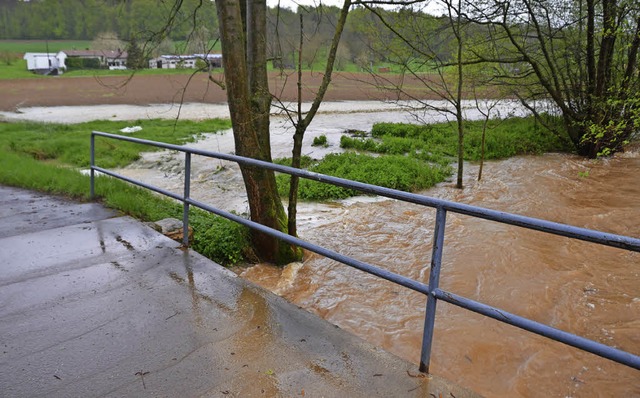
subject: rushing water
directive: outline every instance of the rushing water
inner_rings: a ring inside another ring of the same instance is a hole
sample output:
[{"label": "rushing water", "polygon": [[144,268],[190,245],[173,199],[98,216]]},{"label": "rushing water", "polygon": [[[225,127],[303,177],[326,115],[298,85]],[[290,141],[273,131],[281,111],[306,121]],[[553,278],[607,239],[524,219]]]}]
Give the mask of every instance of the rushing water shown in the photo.
[{"label": "rushing water", "polygon": [[[636,354],[640,353],[640,253],[633,253],[449,213],[447,220],[441,288]],[[438,308],[431,371],[488,396],[509,397],[581,397],[640,396],[640,372],[440,302]],[[554,154],[521,157],[486,163],[481,183],[476,181],[477,165],[466,166],[465,188],[457,191],[450,182],[426,191],[426,195],[628,236],[640,237],[640,157],[637,152],[606,160],[591,161],[568,155]],[[243,276],[268,288],[346,330],[411,361],[419,361],[425,302],[424,296],[310,253],[302,264],[293,264],[283,269],[261,264],[243,271]],[[302,238],[426,283],[428,279],[435,210],[395,201],[370,199],[300,206],[299,232]],[[246,210],[241,180],[234,166],[220,161],[195,158],[192,186],[193,197],[230,210]],[[407,120],[407,115],[388,110],[359,113],[356,107],[339,104],[342,113],[318,115],[306,137],[304,153],[319,157],[325,151],[308,145],[315,135],[326,134],[335,152],[341,132],[348,128],[368,130],[373,122]],[[121,172],[181,193],[181,160],[170,153],[145,154],[144,160]],[[292,132],[282,120],[273,123],[273,157],[288,156]],[[211,136],[196,146],[224,152],[234,151],[228,134]]]},{"label": "rushing water", "polygon": [[[636,353],[640,353],[640,253],[633,253],[449,213],[446,232],[441,287],[453,292],[600,342]],[[431,371],[489,396],[547,397],[640,396],[640,378],[637,371],[442,303],[438,307]],[[624,235],[640,236],[640,157],[624,157],[594,162],[566,155],[551,154],[537,157],[522,157],[486,164],[481,183],[474,180],[477,168],[469,166],[465,190],[457,190],[446,184],[427,191],[427,195]],[[425,300],[423,296],[313,254],[300,266],[282,273],[277,268],[261,265],[244,272],[244,276],[274,290],[289,300],[357,335],[415,363],[419,360]],[[344,206],[332,222],[302,232],[303,238],[427,283],[435,212],[431,209],[390,200]]]}]

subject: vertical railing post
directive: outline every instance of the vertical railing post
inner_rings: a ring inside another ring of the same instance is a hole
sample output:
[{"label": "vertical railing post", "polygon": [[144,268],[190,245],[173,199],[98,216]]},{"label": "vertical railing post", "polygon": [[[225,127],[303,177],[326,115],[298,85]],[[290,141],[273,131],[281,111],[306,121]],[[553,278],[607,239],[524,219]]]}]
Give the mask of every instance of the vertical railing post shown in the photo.
[{"label": "vertical railing post", "polygon": [[191,152],[185,152],[185,167],[184,186],[183,209],[183,245],[188,248],[189,242],[189,210],[190,206],[187,201],[190,197],[190,186],[191,164]]},{"label": "vertical railing post", "polygon": [[93,200],[95,196],[95,173],[94,169],[95,163],[95,135],[92,131],[90,141],[90,199]]},{"label": "vertical railing post", "polygon": [[429,368],[436,312],[437,299],[433,293],[439,286],[439,282],[446,221],[446,210],[438,206],[436,216],[435,230],[433,239],[432,254],[426,309],[420,364],[419,370],[425,373],[429,373]]}]

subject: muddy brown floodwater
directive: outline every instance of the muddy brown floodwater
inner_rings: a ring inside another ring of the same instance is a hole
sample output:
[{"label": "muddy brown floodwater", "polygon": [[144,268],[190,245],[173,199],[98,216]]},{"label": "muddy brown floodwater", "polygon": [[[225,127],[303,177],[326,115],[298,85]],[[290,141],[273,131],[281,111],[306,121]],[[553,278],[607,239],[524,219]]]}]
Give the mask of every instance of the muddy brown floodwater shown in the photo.
[{"label": "muddy brown floodwater", "polygon": [[[449,213],[447,224],[441,283],[442,288],[585,337],[638,354],[640,350],[640,253],[633,253]],[[638,371],[440,302],[437,313],[431,371],[491,397],[620,397],[640,396],[640,375]],[[457,190],[446,184],[427,191],[427,195],[634,237],[640,237],[640,158],[637,153],[604,161],[590,161],[566,155],[555,154],[514,158],[487,164],[480,183],[474,180],[478,167],[468,166],[465,190]],[[423,296],[313,254],[302,264],[283,271],[261,264],[244,272],[244,277],[270,288],[291,301],[337,325],[413,362],[419,362],[425,300]],[[435,212],[431,209],[389,200],[378,202],[343,206],[332,222],[302,232],[303,238],[409,277],[427,283]]]}]

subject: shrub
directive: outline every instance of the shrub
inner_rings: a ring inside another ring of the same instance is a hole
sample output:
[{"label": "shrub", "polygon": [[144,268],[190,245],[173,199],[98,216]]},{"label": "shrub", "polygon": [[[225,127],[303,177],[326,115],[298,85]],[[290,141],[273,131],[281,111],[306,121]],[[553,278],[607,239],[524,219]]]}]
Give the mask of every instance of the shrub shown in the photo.
[{"label": "shrub", "polygon": [[340,147],[344,149],[353,149],[363,151],[373,152],[378,153],[382,153],[383,151],[381,148],[380,142],[377,140],[369,138],[354,138],[342,135],[340,142]]},{"label": "shrub", "polygon": [[94,58],[69,57],[68,57],[65,61],[66,66],[69,71],[73,70],[86,69],[101,69],[100,59]]},{"label": "shrub", "polygon": [[319,135],[321,136],[314,137],[313,141],[312,146],[318,146],[327,147],[328,145],[327,139],[326,135]]},{"label": "shrub", "polygon": [[200,233],[194,233],[193,248],[198,252],[222,265],[233,265],[247,258],[250,246],[250,238],[249,229],[233,221],[219,217],[206,219],[211,224],[207,227],[204,223],[195,221],[194,230],[203,231]]}]

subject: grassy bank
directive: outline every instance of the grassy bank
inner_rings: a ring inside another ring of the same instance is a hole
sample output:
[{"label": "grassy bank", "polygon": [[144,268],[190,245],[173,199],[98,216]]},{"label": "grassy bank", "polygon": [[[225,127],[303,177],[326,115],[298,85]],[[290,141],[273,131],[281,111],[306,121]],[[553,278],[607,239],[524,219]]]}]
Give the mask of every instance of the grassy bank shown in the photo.
[{"label": "grassy bank", "polygon": [[[36,123],[0,123],[0,184],[21,187],[65,196],[82,201],[89,200],[89,177],[78,172],[78,168],[89,166],[89,138],[91,130],[97,130],[116,133],[130,123],[101,121],[74,125],[40,124]],[[249,244],[248,231],[232,222],[197,209],[191,209],[190,223],[194,231],[193,249],[221,264],[233,264],[246,257]],[[96,184],[96,196],[106,205],[143,221],[155,221],[168,217],[182,219],[182,208],[181,204],[154,194],[148,190],[138,188],[116,179],[99,177]],[[174,128],[172,121],[160,120],[136,121],[144,130],[132,135],[142,138],[179,144],[193,140],[195,135],[207,132],[215,132],[229,127],[229,121],[213,120],[198,122],[181,122]],[[141,147],[125,142],[97,140],[98,164],[104,167],[119,167],[130,163],[138,158]],[[143,147],[148,152],[151,147]]]},{"label": "grassy bank", "polygon": [[[132,126],[138,126],[142,129],[129,136],[179,145],[194,141],[200,134],[211,133],[230,128],[230,121],[217,119],[201,121],[181,121],[176,124],[171,120],[145,119],[134,121],[98,121],[75,124],[60,124],[27,122],[7,123],[0,123],[0,148],[14,153],[27,155],[35,159],[57,164],[81,167],[88,167],[90,163],[90,133],[94,130],[118,134],[121,129]],[[139,158],[139,153],[143,151],[152,151],[156,148],[121,141],[105,140],[97,138],[96,143],[97,164],[106,168],[126,166]]]},{"label": "grassy bank", "polygon": [[[455,123],[442,123],[427,125],[417,125],[397,123],[380,123],[373,126],[370,136],[342,137],[341,147],[367,151],[382,154],[403,154],[441,164],[456,157],[458,145],[457,128]],[[566,139],[559,137],[539,124],[534,117],[514,117],[502,120],[490,120],[486,129],[484,158],[487,160],[502,159],[518,155],[570,150],[570,142]],[[468,161],[479,161],[481,157],[483,120],[464,122],[464,158]]]}]

